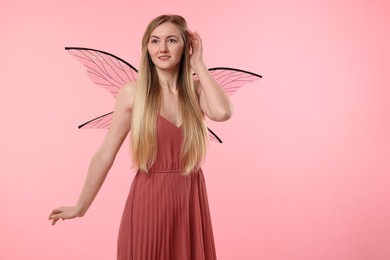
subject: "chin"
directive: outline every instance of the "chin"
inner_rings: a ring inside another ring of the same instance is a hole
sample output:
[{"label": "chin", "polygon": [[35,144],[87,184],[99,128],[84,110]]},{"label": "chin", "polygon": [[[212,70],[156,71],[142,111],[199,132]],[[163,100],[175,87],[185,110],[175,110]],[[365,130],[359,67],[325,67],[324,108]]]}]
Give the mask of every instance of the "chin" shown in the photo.
[{"label": "chin", "polygon": [[173,65],[171,64],[165,64],[163,65],[159,64],[155,64],[156,68],[160,69],[161,70],[167,71],[171,71],[179,69],[179,68],[178,64]]}]

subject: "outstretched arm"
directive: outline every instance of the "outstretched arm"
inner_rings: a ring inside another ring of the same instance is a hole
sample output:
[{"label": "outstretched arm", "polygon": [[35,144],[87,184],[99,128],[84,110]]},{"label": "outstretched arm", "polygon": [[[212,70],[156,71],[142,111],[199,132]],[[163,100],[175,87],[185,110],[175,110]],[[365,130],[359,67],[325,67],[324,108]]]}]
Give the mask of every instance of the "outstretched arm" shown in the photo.
[{"label": "outstretched arm", "polygon": [[83,216],[89,208],[101,187],[113,163],[117,153],[123,142],[130,130],[131,118],[131,113],[133,105],[133,100],[135,93],[135,83],[129,83],[122,88],[117,98],[113,115],[111,126],[103,142],[92,158],[90,162],[87,176],[76,206],[70,207],[61,207],[53,209],[49,217],[53,225],[60,219],[69,219]]},{"label": "outstretched arm", "polygon": [[198,81],[195,81],[195,87],[199,97],[201,109],[211,120],[218,121],[225,121],[229,119],[232,115],[233,111],[233,106],[230,100],[221,87],[217,83],[213,78],[210,73],[203,61],[202,53],[203,51],[201,38],[197,32],[189,32],[191,40],[191,51],[192,49],[190,60],[192,69],[197,75],[199,79]]}]

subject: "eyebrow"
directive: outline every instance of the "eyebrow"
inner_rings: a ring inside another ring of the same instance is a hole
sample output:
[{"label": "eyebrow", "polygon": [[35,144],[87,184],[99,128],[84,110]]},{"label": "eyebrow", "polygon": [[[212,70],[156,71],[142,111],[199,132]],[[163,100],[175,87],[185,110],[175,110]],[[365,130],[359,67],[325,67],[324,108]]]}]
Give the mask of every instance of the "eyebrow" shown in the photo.
[{"label": "eyebrow", "polygon": [[[170,35],[165,38],[171,38],[172,37],[179,38],[175,35]],[[160,39],[160,37],[153,35],[151,35],[150,38],[156,38]]]}]

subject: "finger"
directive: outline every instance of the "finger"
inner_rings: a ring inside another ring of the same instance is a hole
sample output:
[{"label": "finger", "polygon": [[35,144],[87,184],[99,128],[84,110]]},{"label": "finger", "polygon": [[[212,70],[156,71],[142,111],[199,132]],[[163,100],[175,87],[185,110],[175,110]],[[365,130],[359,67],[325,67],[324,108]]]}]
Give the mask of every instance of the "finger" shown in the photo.
[{"label": "finger", "polygon": [[194,31],[191,36],[194,38],[198,38],[199,34],[195,31]]},{"label": "finger", "polygon": [[191,39],[192,40],[196,40],[196,34],[194,32],[190,32],[189,35],[189,36]]},{"label": "finger", "polygon": [[66,214],[63,212],[59,212],[61,213],[55,214],[53,215],[52,218],[53,219],[59,220],[60,218],[63,219],[67,218]]},{"label": "finger", "polygon": [[193,32],[189,31],[188,32],[188,36],[191,43],[193,42]]},{"label": "finger", "polygon": [[53,215],[59,214],[64,212],[62,211],[64,210],[62,210],[58,208],[59,209],[56,209],[52,210],[52,211],[49,216],[49,219],[51,219]]},{"label": "finger", "polygon": [[195,32],[195,36],[198,42],[201,43],[201,41],[202,41],[200,36],[199,33]]},{"label": "finger", "polygon": [[53,225],[57,224],[55,223],[60,219],[53,219],[52,224]]},{"label": "finger", "polygon": [[193,46],[194,45],[196,40],[195,39],[193,35],[189,35],[190,45]]},{"label": "finger", "polygon": [[196,49],[199,45],[199,43],[198,39],[194,36],[192,37],[191,38],[191,43],[192,47]]},{"label": "finger", "polygon": [[51,216],[50,215],[50,219],[54,220],[58,220],[60,218],[59,215],[60,214],[55,214]]},{"label": "finger", "polygon": [[196,32],[194,32],[191,36],[193,40],[197,41],[198,40],[198,36]]},{"label": "finger", "polygon": [[55,224],[59,219],[56,215],[54,216],[52,216],[51,220],[52,218],[52,225],[56,225]]}]

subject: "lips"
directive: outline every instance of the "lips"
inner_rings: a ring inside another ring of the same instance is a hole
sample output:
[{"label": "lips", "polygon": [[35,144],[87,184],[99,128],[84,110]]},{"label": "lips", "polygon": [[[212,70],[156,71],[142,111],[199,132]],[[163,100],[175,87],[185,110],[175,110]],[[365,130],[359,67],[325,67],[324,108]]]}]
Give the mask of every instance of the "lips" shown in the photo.
[{"label": "lips", "polygon": [[160,56],[157,58],[164,61],[169,59],[171,57],[167,55],[163,55],[165,56]]}]

